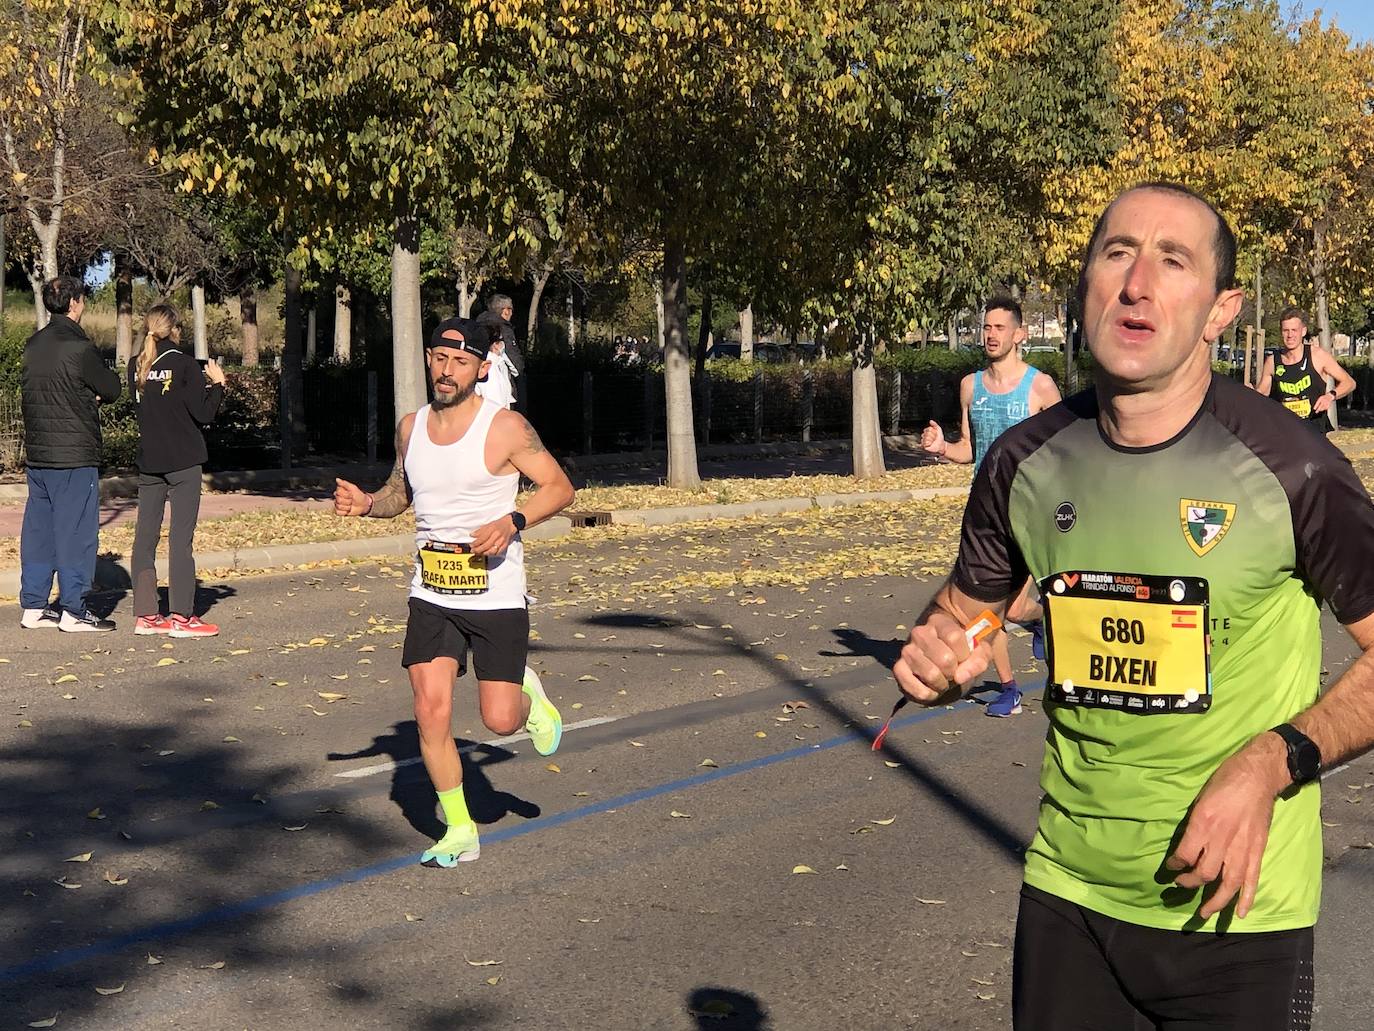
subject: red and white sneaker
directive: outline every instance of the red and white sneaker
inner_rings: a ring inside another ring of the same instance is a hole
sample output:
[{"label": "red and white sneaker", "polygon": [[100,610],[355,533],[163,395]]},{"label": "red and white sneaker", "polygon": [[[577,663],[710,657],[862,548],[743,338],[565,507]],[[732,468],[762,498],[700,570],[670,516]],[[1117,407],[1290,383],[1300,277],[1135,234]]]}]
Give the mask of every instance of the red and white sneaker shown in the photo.
[{"label": "red and white sneaker", "polygon": [[219,634],[219,629],[217,625],[204,622],[194,615],[188,618],[173,613],[169,618],[169,635],[174,638],[210,637]]},{"label": "red and white sneaker", "polygon": [[150,616],[141,616],[137,617],[134,633],[138,635],[158,635],[171,633],[172,625],[168,618],[159,614]]}]

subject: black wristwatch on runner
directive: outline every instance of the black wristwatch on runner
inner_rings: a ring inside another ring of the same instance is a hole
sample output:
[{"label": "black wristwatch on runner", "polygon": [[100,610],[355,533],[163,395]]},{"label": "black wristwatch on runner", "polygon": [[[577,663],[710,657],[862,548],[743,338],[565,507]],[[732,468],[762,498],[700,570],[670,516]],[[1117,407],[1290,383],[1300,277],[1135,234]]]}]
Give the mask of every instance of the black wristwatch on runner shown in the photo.
[{"label": "black wristwatch on runner", "polygon": [[525,530],[527,523],[526,517],[518,511],[512,511],[509,516],[517,532],[522,532]]},{"label": "black wristwatch on runner", "polygon": [[1271,729],[1282,738],[1287,748],[1287,765],[1294,784],[1302,785],[1317,779],[1321,771],[1322,759],[1318,746],[1306,735],[1289,723],[1283,723]]}]

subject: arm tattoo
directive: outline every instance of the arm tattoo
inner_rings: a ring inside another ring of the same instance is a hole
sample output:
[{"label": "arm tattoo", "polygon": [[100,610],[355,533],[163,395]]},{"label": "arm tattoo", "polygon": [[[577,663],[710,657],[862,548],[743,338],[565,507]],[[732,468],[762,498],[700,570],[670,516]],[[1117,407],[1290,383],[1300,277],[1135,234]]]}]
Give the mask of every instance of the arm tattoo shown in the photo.
[{"label": "arm tattoo", "polygon": [[525,431],[526,435],[525,444],[525,449],[528,454],[537,454],[546,451],[541,439],[531,424],[525,419]]},{"label": "arm tattoo", "polygon": [[372,508],[367,514],[374,518],[392,518],[402,513],[409,507],[411,500],[410,492],[404,469],[404,441],[398,424],[395,445],[396,457],[392,472],[383,487],[374,494]]}]

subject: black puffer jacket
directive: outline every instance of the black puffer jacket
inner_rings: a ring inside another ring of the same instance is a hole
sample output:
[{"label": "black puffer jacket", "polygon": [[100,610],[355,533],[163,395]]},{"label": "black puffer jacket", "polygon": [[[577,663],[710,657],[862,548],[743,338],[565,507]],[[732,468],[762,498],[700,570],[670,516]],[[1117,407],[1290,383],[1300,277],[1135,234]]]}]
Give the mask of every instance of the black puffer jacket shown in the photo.
[{"label": "black puffer jacket", "polygon": [[78,468],[100,465],[101,437],[97,400],[111,402],[119,397],[123,386],[117,373],[107,368],[89,338],[75,321],[62,315],[53,315],[47,327],[35,333],[25,345],[22,375],[22,402],[27,466],[38,468]]}]

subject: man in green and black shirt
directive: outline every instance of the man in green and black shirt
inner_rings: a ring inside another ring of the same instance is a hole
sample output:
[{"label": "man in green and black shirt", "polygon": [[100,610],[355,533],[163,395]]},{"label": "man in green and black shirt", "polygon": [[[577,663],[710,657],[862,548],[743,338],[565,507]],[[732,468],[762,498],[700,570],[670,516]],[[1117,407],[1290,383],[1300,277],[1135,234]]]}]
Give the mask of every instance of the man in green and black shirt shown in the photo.
[{"label": "man in green and black shirt", "polygon": [[[1318,914],[1322,855],[1318,773],[1374,746],[1374,507],[1343,454],[1317,434],[1293,434],[1259,395],[1210,371],[1209,348],[1236,315],[1243,297],[1233,286],[1235,244],[1230,228],[1206,200],[1175,184],[1149,184],[1123,193],[1101,215],[1089,245],[1080,282],[1085,331],[1099,370],[1095,387],[1010,429],[990,451],[972,487],[954,573],[916,626],[893,672],[905,694],[926,705],[946,703],[987,667],[987,644],[969,650],[964,631],[986,607],[1000,613],[1029,573],[1046,599],[1049,721],[1038,832],[1028,850],[1017,934],[1013,1006],[1017,1029],[1229,1029],[1302,1031],[1311,1025],[1312,929]],[[1321,601],[1349,630],[1366,654],[1319,700]]]}]

